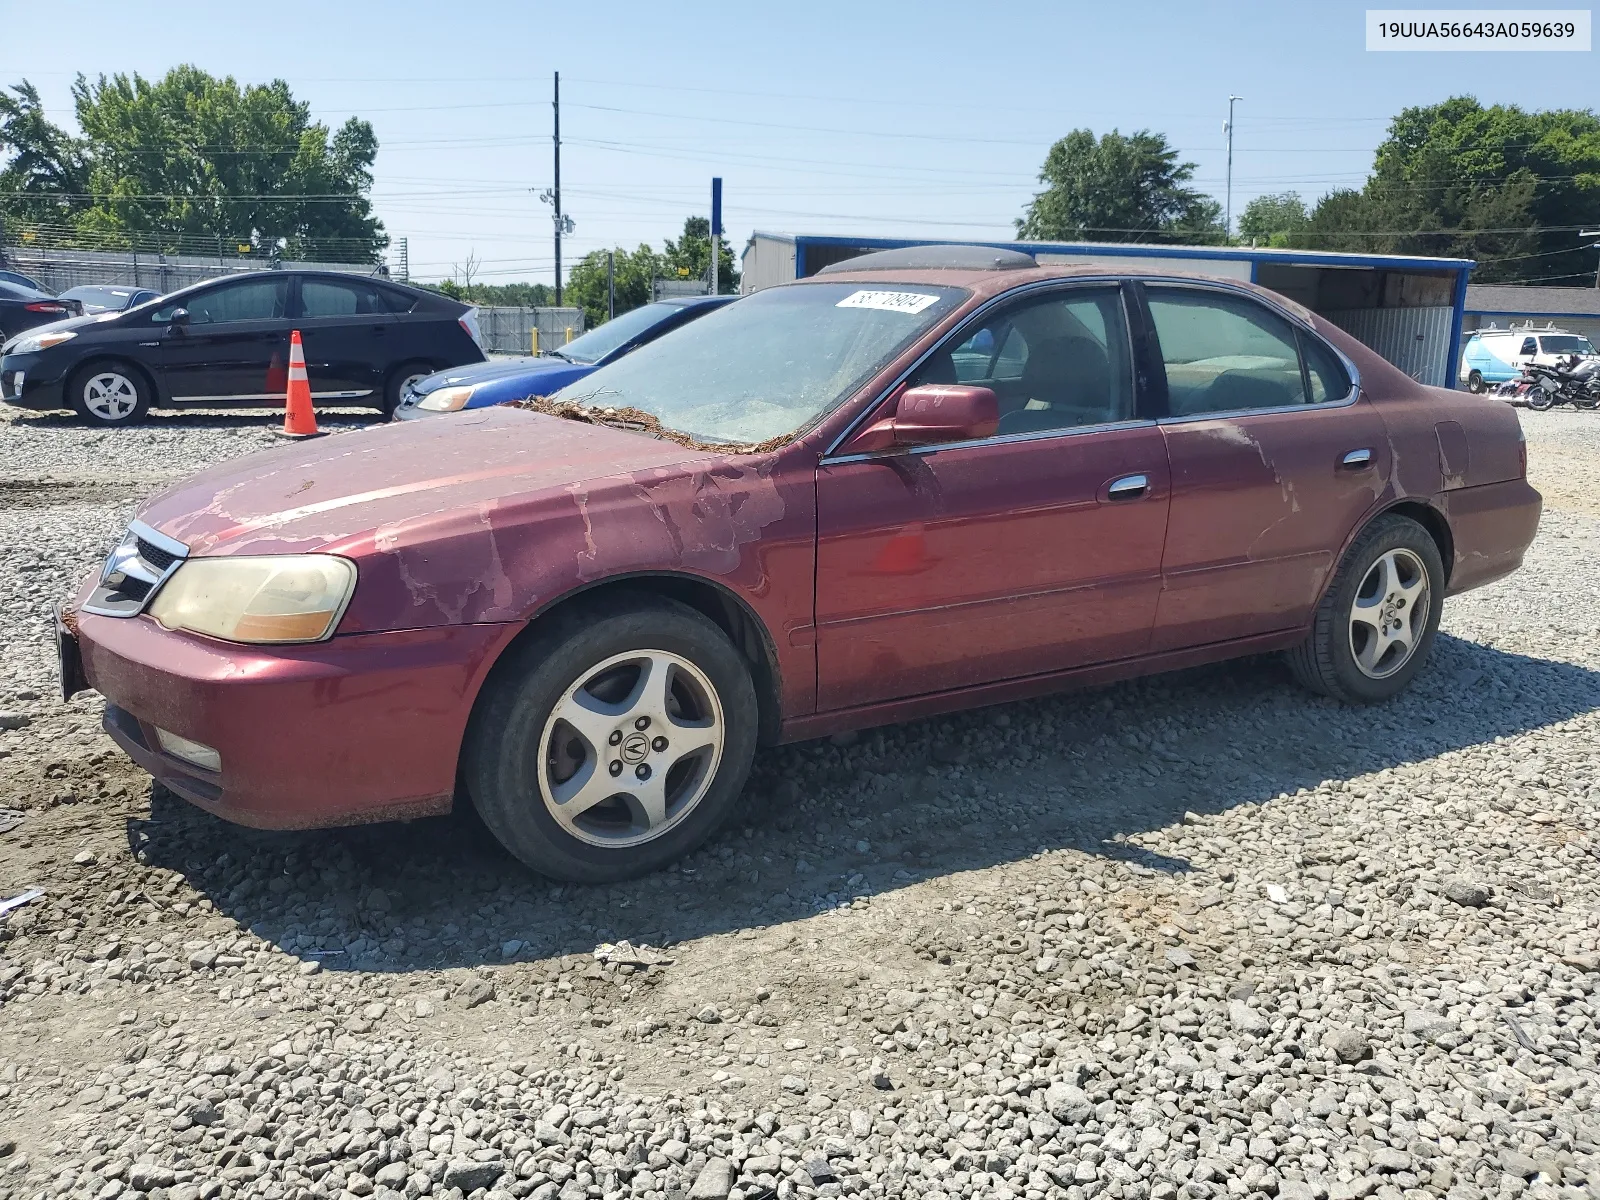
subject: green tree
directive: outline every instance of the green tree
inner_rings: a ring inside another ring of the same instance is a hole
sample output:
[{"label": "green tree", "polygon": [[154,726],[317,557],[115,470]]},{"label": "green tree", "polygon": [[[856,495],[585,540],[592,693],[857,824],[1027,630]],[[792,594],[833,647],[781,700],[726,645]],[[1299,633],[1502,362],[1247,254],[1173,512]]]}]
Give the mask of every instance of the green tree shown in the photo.
[{"label": "green tree", "polygon": [[[664,242],[663,274],[675,278],[709,280],[710,250],[710,218],[694,216],[686,219],[681,237],[675,241],[669,239]],[[736,294],[739,289],[739,270],[730,245],[723,239],[718,257],[719,266],[718,289],[719,294]]]},{"label": "green tree", "polygon": [[1304,230],[1310,218],[1305,202],[1297,192],[1289,192],[1261,195],[1251,200],[1242,212],[1238,224],[1239,237],[1263,246],[1287,246],[1289,237]]},{"label": "green tree", "polygon": [[1223,237],[1218,204],[1187,186],[1196,164],[1179,161],[1178,152],[1169,146],[1164,135],[1143,130],[1126,137],[1114,130],[1097,139],[1090,129],[1076,129],[1049,148],[1039,179],[1047,188],[1036,195],[1015,227],[1022,238],[1035,240],[1160,241],[1217,241]]},{"label": "green tree", "polygon": [[[4,170],[41,182],[32,192],[67,200],[79,236],[116,244],[154,244],[173,249],[218,246],[233,249],[242,238],[260,250],[279,250],[285,257],[368,261],[389,242],[368,200],[378,143],[369,123],[353,117],[335,131],[311,119],[309,105],[296,101],[284,80],[245,86],[186,65],[174,68],[158,81],[123,74],[77,79],[72,90],[81,141],[51,126],[37,110],[37,95],[26,82],[16,89],[11,111],[0,110],[12,156]],[[30,189],[12,187],[0,199],[9,215],[39,211]],[[88,193],[77,208],[71,208],[75,193]]]},{"label": "green tree", "polygon": [[[647,244],[641,244],[633,253],[620,246],[614,249],[616,313],[621,313],[650,302],[652,278],[665,274],[662,257]],[[587,327],[592,327],[608,320],[608,273],[607,250],[597,250],[589,253],[571,269],[564,292],[564,303],[584,309]]]},{"label": "green tree", "polygon": [[10,89],[0,88],[0,151],[9,159],[0,174],[0,213],[27,222],[69,223],[87,206],[88,168],[85,145],[47,120],[36,87],[26,80]]},{"label": "green tree", "polygon": [[1533,281],[1584,286],[1594,278],[1595,257],[1577,234],[1600,210],[1600,118],[1591,110],[1526,111],[1515,106],[1483,106],[1473,97],[1454,97],[1436,105],[1404,109],[1395,119],[1377,152],[1373,172],[1360,191],[1340,190],[1323,197],[1292,244],[1306,247],[1469,257],[1479,262],[1473,278],[1485,282]]}]

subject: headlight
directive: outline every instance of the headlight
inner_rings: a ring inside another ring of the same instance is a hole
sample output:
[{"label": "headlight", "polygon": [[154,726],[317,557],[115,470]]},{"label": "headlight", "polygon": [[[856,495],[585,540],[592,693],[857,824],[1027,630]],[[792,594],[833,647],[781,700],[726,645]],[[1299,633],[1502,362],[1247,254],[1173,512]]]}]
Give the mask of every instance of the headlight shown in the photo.
[{"label": "headlight", "polygon": [[456,412],[465,407],[475,389],[475,385],[459,385],[440,388],[429,393],[415,406],[424,410],[438,412]]},{"label": "headlight", "polygon": [[306,554],[282,556],[199,557],[185,561],[160,589],[148,611],[164,626],[243,643],[287,643],[319,641],[331,636],[356,584],[356,567],[346,559],[327,555]]},{"label": "headlight", "polygon": [[8,353],[35,353],[63,343],[77,336],[75,331],[62,330],[45,332],[31,335],[25,335],[11,344],[8,349]]}]

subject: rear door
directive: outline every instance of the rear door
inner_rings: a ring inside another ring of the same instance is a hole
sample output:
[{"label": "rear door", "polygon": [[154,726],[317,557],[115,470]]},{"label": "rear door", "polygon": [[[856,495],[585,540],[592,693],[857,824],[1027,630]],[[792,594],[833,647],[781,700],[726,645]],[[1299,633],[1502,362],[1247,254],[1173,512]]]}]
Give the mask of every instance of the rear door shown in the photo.
[{"label": "rear door", "polygon": [[1219,287],[1146,284],[1146,308],[1165,378],[1167,415],[1159,421],[1172,471],[1172,499],[1162,564],[1163,585],[1151,649],[1168,650],[1299,627],[1307,622],[1346,539],[1384,489],[1391,465],[1385,426],[1370,402],[1360,395],[1343,361],[1325,342],[1252,296]]},{"label": "rear door", "polygon": [[[139,343],[150,364],[162,375],[172,401],[193,403],[282,402],[290,324],[286,317],[289,294],[289,277],[278,275],[253,275],[219,284],[168,303],[149,314],[152,338]],[[189,312],[188,326],[173,326],[172,313],[181,306]]]},{"label": "rear door", "polygon": [[1165,448],[1155,421],[1136,419],[1131,348],[1122,294],[1116,285],[1088,284],[1028,293],[958,329],[909,379],[910,384],[963,382],[991,387],[1002,400],[998,434],[971,442],[825,459],[818,473],[817,613],[819,706],[825,711],[956,689],[1138,655],[1147,648],[1156,607],[1169,491]]},{"label": "rear door", "polygon": [[362,277],[299,276],[296,327],[300,330],[313,399],[324,404],[367,399],[381,389],[387,364],[395,352],[390,344],[396,321],[381,288]]}]

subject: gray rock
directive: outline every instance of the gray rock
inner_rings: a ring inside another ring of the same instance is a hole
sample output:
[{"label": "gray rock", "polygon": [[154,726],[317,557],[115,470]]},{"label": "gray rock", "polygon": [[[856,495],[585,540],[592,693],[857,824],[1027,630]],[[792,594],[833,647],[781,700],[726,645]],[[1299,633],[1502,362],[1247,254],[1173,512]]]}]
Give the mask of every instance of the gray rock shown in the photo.
[{"label": "gray rock", "polygon": [[136,1163],[129,1169],[127,1178],[130,1186],[139,1191],[147,1192],[157,1188],[167,1188],[175,1182],[175,1175],[172,1167],[158,1163]]},{"label": "gray rock", "polygon": [[1501,1153],[1499,1159],[1500,1168],[1505,1174],[1526,1179],[1532,1178],[1540,1173],[1540,1166],[1533,1158],[1520,1152],[1505,1148]]},{"label": "gray rock", "polygon": [[1488,903],[1490,891],[1487,886],[1466,876],[1454,875],[1443,880],[1443,891],[1447,898],[1459,905],[1470,907],[1481,907]]},{"label": "gray rock", "polygon": [[456,993],[456,998],[462,1007],[470,1010],[493,1000],[496,994],[495,986],[490,980],[477,979],[463,985]]},{"label": "gray rock", "polygon": [[735,1171],[731,1162],[722,1158],[712,1158],[703,1167],[689,1192],[689,1200],[727,1200],[735,1181]]},{"label": "gray rock", "polygon": [[506,1162],[497,1159],[484,1162],[469,1160],[457,1160],[448,1162],[441,1181],[446,1188],[458,1188],[465,1194],[481,1188],[489,1188],[506,1172]]},{"label": "gray rock", "polygon": [[1230,1023],[1234,1029],[1241,1033],[1259,1037],[1269,1032],[1270,1024],[1264,1014],[1248,1005],[1244,1000],[1236,999],[1229,1003],[1228,1010]]},{"label": "gray rock", "polygon": [[[1331,1051],[1343,1063],[1354,1064],[1371,1056],[1371,1048],[1367,1037],[1362,1031],[1352,1028],[1330,1030],[1323,1036],[1322,1045]],[[1326,1116],[1335,1109],[1330,1106],[1327,1111],[1316,1115]]]},{"label": "gray rock", "polygon": [[1093,1117],[1094,1107],[1087,1093],[1079,1087],[1060,1082],[1049,1084],[1044,1097],[1045,1107],[1055,1119],[1069,1125],[1079,1125]]}]

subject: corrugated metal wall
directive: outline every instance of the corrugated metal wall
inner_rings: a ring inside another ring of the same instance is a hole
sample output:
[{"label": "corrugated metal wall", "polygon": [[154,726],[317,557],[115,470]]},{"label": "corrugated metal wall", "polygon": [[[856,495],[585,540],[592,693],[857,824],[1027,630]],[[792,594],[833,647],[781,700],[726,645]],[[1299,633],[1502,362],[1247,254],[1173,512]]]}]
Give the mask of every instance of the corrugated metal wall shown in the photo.
[{"label": "corrugated metal wall", "polygon": [[[1075,266],[1097,266],[1113,271],[1124,271],[1131,267],[1164,267],[1177,273],[1209,275],[1251,281],[1253,263],[1246,261],[1141,253],[1137,255],[1114,255],[1071,252],[1033,251],[1035,259],[1041,264],[1057,264]],[[1026,249],[1027,243],[1017,243]]]},{"label": "corrugated metal wall", "polygon": [[1455,310],[1449,306],[1434,307],[1382,308],[1327,311],[1319,313],[1419,382],[1440,387],[1450,387],[1449,349],[1455,321]]},{"label": "corrugated metal wall", "polygon": [[749,294],[765,288],[792,281],[796,278],[796,247],[793,239],[782,239],[758,233],[753,236],[742,257],[740,290],[742,294]]}]

